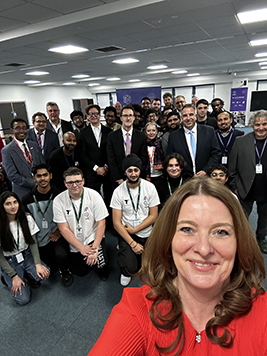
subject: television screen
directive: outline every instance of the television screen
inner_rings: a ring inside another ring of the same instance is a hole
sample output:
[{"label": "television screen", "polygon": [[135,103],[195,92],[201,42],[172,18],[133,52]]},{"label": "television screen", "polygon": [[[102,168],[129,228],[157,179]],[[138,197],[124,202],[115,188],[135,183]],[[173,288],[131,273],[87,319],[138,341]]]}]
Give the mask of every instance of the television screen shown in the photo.
[{"label": "television screen", "polygon": [[262,109],[267,110],[267,91],[252,91],[251,100],[251,104],[250,111],[255,111],[260,110]]}]

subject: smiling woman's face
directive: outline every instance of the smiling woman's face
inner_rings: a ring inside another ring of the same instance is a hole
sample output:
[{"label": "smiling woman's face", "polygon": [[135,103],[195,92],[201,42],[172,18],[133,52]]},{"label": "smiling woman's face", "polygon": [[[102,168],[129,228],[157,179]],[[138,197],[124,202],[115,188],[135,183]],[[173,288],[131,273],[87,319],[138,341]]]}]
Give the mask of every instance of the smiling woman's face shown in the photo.
[{"label": "smiling woman's face", "polygon": [[229,279],[235,260],[237,245],[233,221],[231,214],[227,207],[219,200],[210,196],[202,195],[188,197],[182,204],[177,223],[177,229],[172,242],[172,251],[173,257],[178,273],[177,279],[180,292],[184,288],[196,291],[204,290],[212,292],[219,292],[225,283],[228,283]]}]

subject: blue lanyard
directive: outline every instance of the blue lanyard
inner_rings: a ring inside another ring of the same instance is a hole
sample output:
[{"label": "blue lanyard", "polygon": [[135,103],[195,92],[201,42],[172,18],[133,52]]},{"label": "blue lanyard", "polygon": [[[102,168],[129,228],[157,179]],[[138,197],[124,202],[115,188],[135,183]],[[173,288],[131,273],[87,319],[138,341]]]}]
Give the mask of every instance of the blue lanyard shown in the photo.
[{"label": "blue lanyard", "polygon": [[263,155],[266,145],[267,141],[267,137],[264,142],[264,144],[260,155],[258,149],[258,148],[256,144],[256,139],[254,138],[255,149],[258,157],[259,159],[259,163],[261,163],[261,159]]},{"label": "blue lanyard", "polygon": [[221,136],[219,132],[217,132],[218,137],[220,141],[220,142],[224,148],[224,152],[228,151],[227,150],[227,146],[228,147],[233,135],[233,130],[232,133],[231,133],[228,141],[226,145],[225,146],[222,140]]}]

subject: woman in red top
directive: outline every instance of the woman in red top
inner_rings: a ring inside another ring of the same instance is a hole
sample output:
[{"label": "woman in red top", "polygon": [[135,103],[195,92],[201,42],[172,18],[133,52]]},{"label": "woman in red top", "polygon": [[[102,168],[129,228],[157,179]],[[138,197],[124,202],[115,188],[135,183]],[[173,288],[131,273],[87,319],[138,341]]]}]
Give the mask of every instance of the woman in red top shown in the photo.
[{"label": "woman in red top", "polygon": [[224,355],[267,356],[267,296],[262,285],[265,275],[264,262],[256,241],[240,204],[228,189],[215,181],[205,177],[192,179],[176,191],[166,203],[155,224],[144,251],[140,276],[145,285],[141,288],[127,288],[120,303],[114,308],[101,336],[89,355],[121,356],[140,355],[157,356],[161,355],[220,356]]}]

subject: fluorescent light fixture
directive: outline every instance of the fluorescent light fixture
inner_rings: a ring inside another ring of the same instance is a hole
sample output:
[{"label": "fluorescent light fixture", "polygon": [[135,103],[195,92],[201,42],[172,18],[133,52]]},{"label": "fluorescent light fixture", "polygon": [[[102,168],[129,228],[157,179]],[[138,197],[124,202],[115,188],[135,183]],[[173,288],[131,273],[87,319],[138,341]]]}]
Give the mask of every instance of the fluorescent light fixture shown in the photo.
[{"label": "fluorescent light fixture", "polygon": [[262,66],[261,68],[262,70],[267,69],[267,66]]},{"label": "fluorescent light fixture", "polygon": [[132,79],[128,81],[129,83],[140,82],[140,79]]},{"label": "fluorescent light fixture", "polygon": [[95,81],[105,79],[105,77],[93,77],[89,78],[82,79],[79,81]]},{"label": "fluorescent light fixture", "polygon": [[122,78],[114,77],[112,77],[110,78],[105,79],[108,81],[120,81],[121,79]]},{"label": "fluorescent light fixture", "polygon": [[57,83],[53,82],[48,82],[44,83],[35,84],[32,86],[37,86],[35,87],[40,86],[45,86],[54,85]]},{"label": "fluorescent light fixture", "polygon": [[267,43],[267,38],[264,39],[256,40],[249,41],[251,42],[248,43],[252,46],[257,46],[266,45]]},{"label": "fluorescent light fixture", "polygon": [[258,22],[267,21],[267,8],[265,8],[263,9],[250,11],[238,13],[237,16],[241,24],[244,24]]},{"label": "fluorescent light fixture", "polygon": [[139,61],[138,59],[130,58],[123,58],[125,59],[121,59],[113,60],[112,63],[123,64],[127,64],[140,62]]},{"label": "fluorescent light fixture", "polygon": [[31,72],[27,72],[26,75],[30,75],[37,76],[46,75],[50,73],[46,71],[33,71]]},{"label": "fluorescent light fixture", "polygon": [[36,80],[28,80],[23,82],[26,84],[36,84],[41,82],[37,80]]},{"label": "fluorescent light fixture", "polygon": [[156,70],[168,68],[168,66],[162,64],[160,65],[152,65],[147,67],[147,69],[154,70]]},{"label": "fluorescent light fixture", "polygon": [[176,71],[173,71],[172,74],[186,74],[189,72],[186,70],[180,70]]},{"label": "fluorescent light fixture", "polygon": [[91,87],[95,86],[99,86],[101,84],[97,83],[91,83],[87,85]]},{"label": "fluorescent light fixture", "polygon": [[255,57],[259,58],[262,57],[267,57],[267,52],[263,52],[259,53],[257,53],[256,52]]},{"label": "fluorescent light fixture", "polygon": [[189,77],[194,76],[198,76],[201,74],[199,73],[191,73],[186,75]]},{"label": "fluorescent light fixture", "polygon": [[63,46],[51,48],[48,51],[59,53],[66,54],[72,54],[84,52],[89,51],[87,48],[81,47],[70,45],[65,45],[67,46]]},{"label": "fluorescent light fixture", "polygon": [[265,62],[259,62],[259,65],[262,66],[267,65],[267,64],[266,60]]},{"label": "fluorescent light fixture", "polygon": [[76,75],[73,75],[72,78],[79,79],[85,78],[89,78],[90,76],[86,74],[80,74]]},{"label": "fluorescent light fixture", "polygon": [[75,82],[66,82],[62,84],[68,86],[75,85],[77,84]]}]

